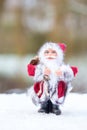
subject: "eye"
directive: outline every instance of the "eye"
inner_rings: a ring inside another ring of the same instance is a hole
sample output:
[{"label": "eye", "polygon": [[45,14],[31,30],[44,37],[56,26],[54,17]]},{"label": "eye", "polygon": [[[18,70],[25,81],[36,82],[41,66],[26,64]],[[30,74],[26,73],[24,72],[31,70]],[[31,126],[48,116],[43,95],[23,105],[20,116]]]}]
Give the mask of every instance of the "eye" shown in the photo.
[{"label": "eye", "polygon": [[48,54],[50,52],[47,50],[43,53]]},{"label": "eye", "polygon": [[51,52],[55,54],[57,52],[54,50]]}]

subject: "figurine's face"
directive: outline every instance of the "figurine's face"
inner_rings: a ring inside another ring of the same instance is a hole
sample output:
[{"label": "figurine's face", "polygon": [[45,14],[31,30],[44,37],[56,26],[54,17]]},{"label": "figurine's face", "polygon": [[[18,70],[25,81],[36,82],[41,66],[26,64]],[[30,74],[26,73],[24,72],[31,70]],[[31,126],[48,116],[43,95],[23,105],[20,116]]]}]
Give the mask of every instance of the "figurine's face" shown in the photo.
[{"label": "figurine's face", "polygon": [[45,50],[44,54],[45,58],[49,60],[56,59],[57,55],[57,52],[54,50],[50,48],[46,50]]}]

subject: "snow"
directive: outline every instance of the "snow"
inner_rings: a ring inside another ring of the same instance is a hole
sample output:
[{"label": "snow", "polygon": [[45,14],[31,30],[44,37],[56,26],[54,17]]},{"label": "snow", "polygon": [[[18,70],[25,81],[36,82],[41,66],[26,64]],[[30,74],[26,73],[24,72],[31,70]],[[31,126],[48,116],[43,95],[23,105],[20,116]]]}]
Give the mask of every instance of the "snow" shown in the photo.
[{"label": "snow", "polygon": [[83,94],[71,93],[66,97],[65,103],[61,106],[62,114],[59,116],[56,115],[51,113],[50,114],[40,113],[36,112],[38,111],[38,107],[33,104],[30,98],[30,96],[25,93],[19,94],[13,93],[11,94],[0,94],[0,130],[74,130],[72,129],[77,130],[87,129],[87,102],[86,104],[87,98],[87,94]]}]

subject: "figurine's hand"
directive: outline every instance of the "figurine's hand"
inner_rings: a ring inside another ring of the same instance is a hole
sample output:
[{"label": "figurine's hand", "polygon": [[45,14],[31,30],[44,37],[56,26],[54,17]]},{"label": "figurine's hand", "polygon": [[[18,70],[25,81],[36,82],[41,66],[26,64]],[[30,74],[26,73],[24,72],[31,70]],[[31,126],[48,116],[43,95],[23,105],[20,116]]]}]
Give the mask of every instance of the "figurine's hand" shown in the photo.
[{"label": "figurine's hand", "polygon": [[46,67],[44,71],[44,75],[50,75],[51,71],[50,69]]},{"label": "figurine's hand", "polygon": [[58,76],[62,76],[63,74],[61,70],[62,69],[59,69],[54,73]]}]

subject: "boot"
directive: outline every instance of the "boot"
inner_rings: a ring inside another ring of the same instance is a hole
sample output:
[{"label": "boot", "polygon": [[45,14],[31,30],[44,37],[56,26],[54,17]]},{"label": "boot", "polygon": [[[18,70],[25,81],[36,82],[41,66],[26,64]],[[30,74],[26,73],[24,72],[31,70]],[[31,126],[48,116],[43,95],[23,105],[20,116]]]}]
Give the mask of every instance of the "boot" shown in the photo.
[{"label": "boot", "polygon": [[38,111],[38,112],[43,113],[49,113],[49,107],[48,100],[47,102],[43,102],[41,105],[41,107]]},{"label": "boot", "polygon": [[48,107],[49,113],[52,112],[52,103],[49,99],[48,101]]},{"label": "boot", "polygon": [[52,109],[52,113],[57,114],[55,115],[60,115],[61,114],[61,110],[60,110],[58,105],[54,105],[53,103]]}]

